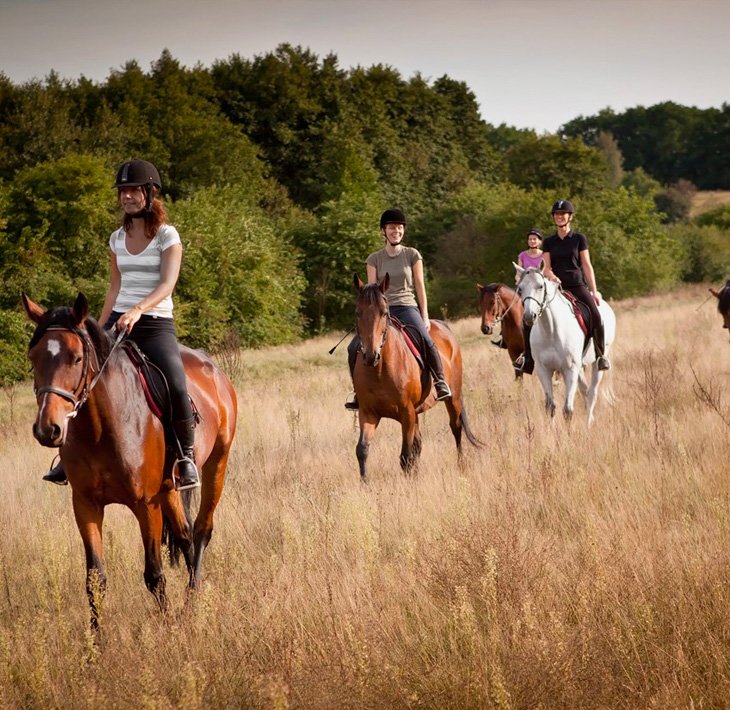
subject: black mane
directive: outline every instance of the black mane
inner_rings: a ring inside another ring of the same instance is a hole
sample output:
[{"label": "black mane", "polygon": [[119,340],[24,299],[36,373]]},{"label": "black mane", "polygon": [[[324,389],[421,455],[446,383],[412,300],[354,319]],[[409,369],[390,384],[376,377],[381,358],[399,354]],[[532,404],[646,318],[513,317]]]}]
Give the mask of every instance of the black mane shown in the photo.
[{"label": "black mane", "polygon": [[49,328],[54,327],[65,328],[73,332],[81,333],[85,330],[100,362],[106,360],[111,350],[111,339],[109,333],[102,328],[95,319],[88,317],[84,322],[84,329],[76,327],[76,320],[72,308],[65,306],[50,309],[44,314],[33,335],[27,349],[32,349],[44,335]]},{"label": "black mane", "polygon": [[730,279],[729,279],[719,294],[718,303],[718,310],[723,314],[730,314]]}]

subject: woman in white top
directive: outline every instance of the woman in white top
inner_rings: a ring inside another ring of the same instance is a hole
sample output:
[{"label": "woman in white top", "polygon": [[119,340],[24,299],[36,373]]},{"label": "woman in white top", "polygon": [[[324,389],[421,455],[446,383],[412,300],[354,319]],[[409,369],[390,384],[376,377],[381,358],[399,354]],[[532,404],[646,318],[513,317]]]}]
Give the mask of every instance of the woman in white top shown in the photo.
[{"label": "woman in white top", "polygon": [[[178,490],[199,486],[199,476],[194,461],[194,416],[187,392],[185,375],[174,325],[172,295],[178,279],[182,256],[182,244],[177,230],[169,224],[166,209],[159,197],[161,182],[159,173],[153,164],[143,159],[125,162],[118,170],[115,185],[124,214],[122,226],[112,234],[109,241],[111,265],[111,280],[99,321],[108,329],[124,330],[127,335],[164,374],[169,386],[172,409],[172,424],[180,446],[180,456],[177,462],[178,478],[176,485]],[[43,477],[55,483],[66,484],[65,474],[59,465]]]}]

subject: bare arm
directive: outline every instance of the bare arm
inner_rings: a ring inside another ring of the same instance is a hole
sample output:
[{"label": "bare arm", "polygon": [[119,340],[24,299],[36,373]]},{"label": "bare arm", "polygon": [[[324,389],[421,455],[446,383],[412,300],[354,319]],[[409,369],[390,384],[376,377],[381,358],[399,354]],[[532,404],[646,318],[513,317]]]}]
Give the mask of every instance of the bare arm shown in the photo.
[{"label": "bare arm", "polygon": [[164,251],[161,256],[160,273],[160,283],[152,292],[120,317],[116,324],[119,329],[124,328],[129,333],[142,314],[158,305],[161,301],[172,294],[178,279],[182,257],[182,244],[174,244]]},{"label": "bare arm", "polygon": [[121,276],[117,262],[116,255],[110,251],[111,270],[110,281],[110,285],[106,295],[102,310],[100,316],[99,321],[102,326],[105,324],[111,314],[115,302],[118,295],[121,284]]},{"label": "bare arm", "polygon": [[423,266],[423,260],[418,260],[412,267],[416,297],[423,320],[427,330],[430,330],[430,320],[428,314],[428,306],[425,285]]},{"label": "bare arm", "polygon": [[377,271],[376,267],[369,264],[366,265],[367,271],[367,280],[369,284],[376,283],[378,282],[378,278]]},{"label": "bare arm", "polygon": [[580,252],[581,265],[583,273],[586,279],[589,289],[597,304],[600,304],[600,296],[597,291],[595,276],[594,270],[590,258],[589,252],[587,249]]},{"label": "bare arm", "polygon": [[548,279],[557,283],[560,283],[560,279],[554,273],[552,269],[551,261],[551,257],[549,252],[543,252],[542,257],[544,268],[543,272]]}]

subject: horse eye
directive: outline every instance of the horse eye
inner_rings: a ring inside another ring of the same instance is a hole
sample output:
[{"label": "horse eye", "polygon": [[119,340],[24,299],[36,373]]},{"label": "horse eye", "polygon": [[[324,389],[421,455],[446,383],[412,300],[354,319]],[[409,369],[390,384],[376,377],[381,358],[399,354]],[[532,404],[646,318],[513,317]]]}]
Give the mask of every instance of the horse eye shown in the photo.
[{"label": "horse eye", "polygon": [[79,364],[82,360],[83,359],[82,356],[77,356],[75,359],[74,364]]}]

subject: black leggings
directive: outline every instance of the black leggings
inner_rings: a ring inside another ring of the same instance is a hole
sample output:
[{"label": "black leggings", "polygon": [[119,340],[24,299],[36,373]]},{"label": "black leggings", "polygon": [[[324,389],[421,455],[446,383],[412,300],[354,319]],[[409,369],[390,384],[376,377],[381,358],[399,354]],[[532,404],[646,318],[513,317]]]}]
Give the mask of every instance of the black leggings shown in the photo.
[{"label": "black leggings", "polygon": [[[173,319],[156,317],[143,314],[127,337],[137,344],[146,357],[162,371],[167,380],[170,392],[173,420],[189,419],[193,414],[187,391],[185,375]],[[113,311],[103,327],[108,330],[113,326],[122,314]]]},{"label": "black leggings", "polygon": [[585,304],[588,308],[590,312],[591,330],[591,334],[594,340],[594,344],[600,355],[604,354],[605,346],[605,337],[601,315],[595,300],[586,285],[581,285],[569,286],[563,285],[563,290],[569,292],[578,300]]}]

